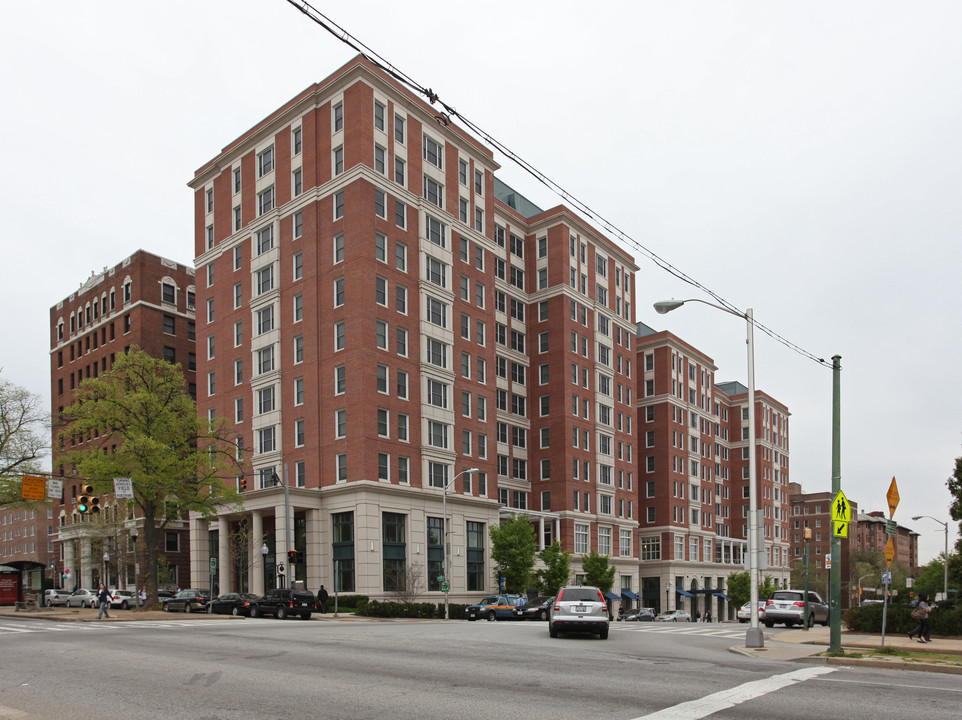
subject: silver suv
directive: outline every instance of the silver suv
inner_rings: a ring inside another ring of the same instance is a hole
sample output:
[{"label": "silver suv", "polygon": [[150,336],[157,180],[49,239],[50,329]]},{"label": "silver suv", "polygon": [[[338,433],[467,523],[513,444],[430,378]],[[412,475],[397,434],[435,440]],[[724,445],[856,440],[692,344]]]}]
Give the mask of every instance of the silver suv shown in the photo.
[{"label": "silver suv", "polygon": [[[763,619],[765,626],[771,628],[777,623],[784,623],[787,628],[805,623],[805,590],[776,590],[765,603]],[[816,592],[808,592],[808,616],[806,626],[811,627],[815,622],[826,626],[829,622],[829,607]]]},{"label": "silver suv", "polygon": [[595,633],[602,639],[607,639],[609,631],[608,606],[599,588],[590,586],[566,586],[560,590],[549,610],[549,637],[556,638],[560,632],[574,632]]}]

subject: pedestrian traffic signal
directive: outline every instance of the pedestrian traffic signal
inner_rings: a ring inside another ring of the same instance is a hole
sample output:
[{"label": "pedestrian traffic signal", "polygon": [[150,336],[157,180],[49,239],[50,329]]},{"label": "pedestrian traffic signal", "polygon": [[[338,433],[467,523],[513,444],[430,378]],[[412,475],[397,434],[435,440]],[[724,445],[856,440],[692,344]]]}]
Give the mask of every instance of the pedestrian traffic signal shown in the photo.
[{"label": "pedestrian traffic signal", "polygon": [[78,511],[82,514],[84,514],[90,511],[91,503],[90,497],[93,492],[93,487],[90,485],[82,485],[80,491],[81,493],[78,499],[77,506]]},{"label": "pedestrian traffic signal", "polygon": [[298,554],[296,550],[290,550],[288,553],[288,561],[290,565],[296,564],[297,560],[297,556]]}]

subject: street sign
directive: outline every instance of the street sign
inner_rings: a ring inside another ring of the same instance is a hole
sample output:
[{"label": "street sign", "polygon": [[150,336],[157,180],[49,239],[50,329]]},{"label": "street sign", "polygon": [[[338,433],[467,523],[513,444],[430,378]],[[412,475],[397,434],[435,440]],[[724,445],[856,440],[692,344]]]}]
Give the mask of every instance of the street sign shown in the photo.
[{"label": "street sign", "polygon": [[894,513],[899,503],[900,498],[896,481],[896,478],[893,476],[887,495],[887,500],[890,512],[890,518],[894,516]]},{"label": "street sign", "polygon": [[848,538],[848,529],[849,523],[843,522],[834,522],[834,520],[832,524],[833,530],[833,536],[835,537]]},{"label": "street sign", "polygon": [[449,584],[446,582],[442,582],[441,587],[441,591],[444,592],[448,592],[449,590]]},{"label": "street sign", "polygon": [[63,481],[58,478],[48,478],[46,481],[46,487],[47,497],[51,499],[57,499],[62,497],[63,491]]},{"label": "street sign", "polygon": [[217,558],[211,556],[210,561],[210,571],[212,574],[216,572],[217,566]]},{"label": "street sign", "polygon": [[133,499],[134,496],[131,478],[121,477],[116,477],[113,479],[114,485],[114,494],[117,499]]},{"label": "street sign", "polygon": [[898,525],[897,521],[893,519],[889,519],[885,521],[886,523],[885,532],[888,536],[892,536],[897,535]]},{"label": "street sign", "polygon": [[46,497],[45,493],[46,489],[46,482],[44,478],[34,476],[24,475],[22,478],[21,495],[21,499],[45,501]]},{"label": "street sign", "polygon": [[832,566],[832,561],[831,556],[826,555],[825,558],[825,569],[830,570]]},{"label": "street sign", "polygon": [[895,556],[895,552],[894,539],[890,536],[887,543],[884,553],[886,559],[888,564],[890,565]]},{"label": "street sign", "polygon": [[892,577],[891,572],[883,572],[881,577],[883,584],[888,585],[892,583]]},{"label": "street sign", "polygon": [[843,491],[839,490],[832,503],[832,519],[833,523],[849,523],[851,520],[851,507]]}]

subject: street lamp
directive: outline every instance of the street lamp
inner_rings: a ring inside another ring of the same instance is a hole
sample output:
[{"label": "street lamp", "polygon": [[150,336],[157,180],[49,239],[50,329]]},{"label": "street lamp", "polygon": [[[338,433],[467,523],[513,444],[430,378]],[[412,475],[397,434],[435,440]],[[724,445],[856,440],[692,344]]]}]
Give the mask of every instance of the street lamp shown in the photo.
[{"label": "street lamp", "polygon": [[109,588],[109,578],[107,573],[108,571],[109,556],[107,552],[104,552],[103,559],[103,563],[104,567],[103,571],[104,583],[105,588]]},{"label": "street lamp", "polygon": [[667,580],[666,585],[666,604],[664,608],[663,612],[670,612],[670,602],[671,582]]},{"label": "street lamp", "polygon": [[745,313],[699,299],[676,300],[654,303],[654,309],[660,314],[665,314],[689,302],[698,302],[746,320],[747,326],[747,357],[749,421],[748,429],[750,446],[749,459],[749,529],[748,536],[751,610],[750,615],[750,625],[746,634],[746,648],[764,648],[764,636],[759,623],[758,600],[759,591],[758,582],[759,561],[758,550],[759,529],[758,525],[756,459],[755,396],[753,335],[754,325],[752,308],[748,308]]},{"label": "street lamp", "polygon": [[262,545],[260,551],[262,555],[262,567],[263,581],[265,586],[264,590],[265,594],[268,588],[266,587],[267,583],[267,573],[266,558],[270,551],[265,541]]},{"label": "street lamp", "polygon": [[870,573],[859,577],[857,582],[858,586],[858,594],[859,604],[862,600],[862,580],[869,577],[876,576],[878,573]]},{"label": "street lamp", "polygon": [[449,620],[449,600],[450,578],[450,567],[451,563],[450,552],[450,543],[448,537],[448,522],[447,503],[446,501],[448,488],[461,476],[467,474],[473,474],[479,472],[479,468],[469,468],[458,473],[448,482],[444,483],[442,497],[443,497],[444,547],[445,552],[444,559],[444,596],[445,612],[444,616],[445,620]]},{"label": "street lamp", "polygon": [[943,563],[944,567],[944,586],[943,601],[948,601],[948,523],[939,520],[931,516],[925,515],[920,515],[918,516],[913,516],[912,518],[915,522],[924,517],[933,520],[943,526],[945,531],[945,544],[944,559]]}]

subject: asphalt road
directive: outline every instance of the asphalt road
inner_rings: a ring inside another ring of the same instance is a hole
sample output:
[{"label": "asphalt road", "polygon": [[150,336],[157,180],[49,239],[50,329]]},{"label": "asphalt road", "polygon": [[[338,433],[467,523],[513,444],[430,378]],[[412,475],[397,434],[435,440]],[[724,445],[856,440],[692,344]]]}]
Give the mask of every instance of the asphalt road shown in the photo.
[{"label": "asphalt road", "polygon": [[23,720],[83,717],[214,719],[320,718],[414,720],[603,718],[607,720],[724,718],[809,720],[814,717],[924,718],[930,720],[958,717],[962,691],[957,676],[792,663],[774,663],[727,652],[745,639],[743,625],[662,625],[614,623],[608,641],[581,635],[550,639],[544,624],[507,622],[375,621],[337,622],[259,619],[213,621],[192,619],[114,623],[62,623],[0,618],[0,720]]}]

